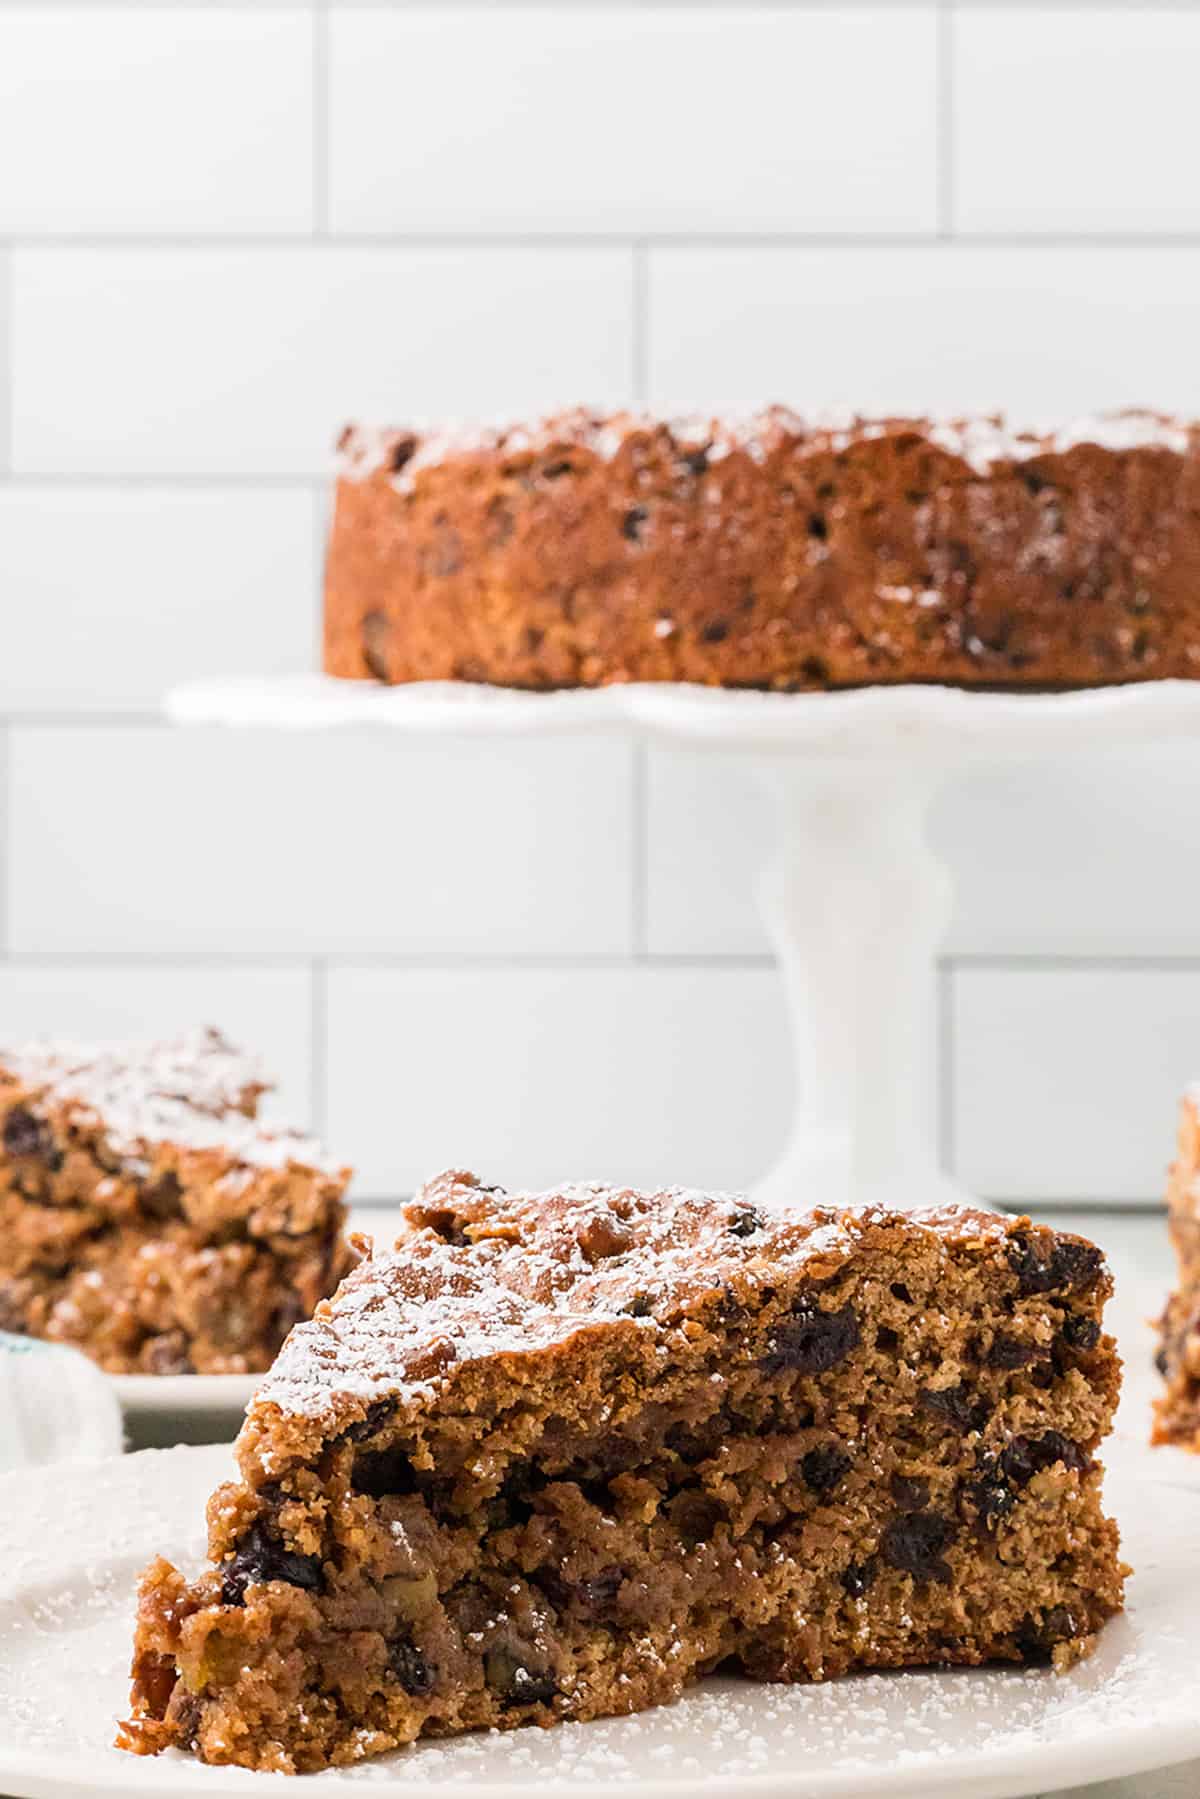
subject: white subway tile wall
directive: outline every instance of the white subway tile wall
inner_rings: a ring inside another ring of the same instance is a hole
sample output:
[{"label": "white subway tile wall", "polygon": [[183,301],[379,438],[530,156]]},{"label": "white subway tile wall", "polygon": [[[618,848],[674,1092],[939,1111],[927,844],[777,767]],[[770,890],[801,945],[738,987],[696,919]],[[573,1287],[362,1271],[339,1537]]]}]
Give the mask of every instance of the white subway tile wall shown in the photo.
[{"label": "white subway tile wall", "polygon": [[324,477],[334,437],[347,418],[549,407],[578,388],[609,404],[626,398],[633,340],[633,287],[629,254],[613,248],[358,248],[323,242],[255,247],[40,247],[22,243],[12,252],[12,466],[17,475]]},{"label": "white subway tile wall", "polygon": [[[448,1161],[524,1182],[575,1174],[742,1184],[767,1167],[787,1129],[791,1094],[782,1000],[753,901],[770,819],[746,772],[717,758],[599,738],[536,746],[174,731],[156,713],[163,688],[188,675],[302,670],[315,659],[330,443],[344,419],[522,414],[577,401],[667,406],[1007,407],[1032,419],[1132,402],[1200,413],[1199,9],[1090,0],[1049,8],[1012,1],[617,0],[421,5],[402,0],[0,1],[0,1035],[156,1032],[213,1019],[262,1049],[282,1073],[281,1108],[317,1124],[360,1170],[360,1197],[388,1198]],[[933,837],[958,877],[958,909],[946,947],[940,1076],[945,1154],[961,1177],[993,1200],[1156,1202],[1180,1090],[1200,1066],[1200,748],[965,775],[947,784]]]},{"label": "white subway tile wall", "polygon": [[[956,908],[944,947],[949,956],[1188,957],[1197,953],[1197,836],[1184,822],[1200,815],[1200,744],[1174,748],[1168,757],[1144,749],[948,776],[931,818],[930,842],[954,873]],[[648,761],[647,942],[654,955],[725,956],[766,955],[768,943],[756,903],[755,879],[772,846],[771,806],[756,777],[744,767],[671,749],[654,749]]]},{"label": "white subway tile wall", "polygon": [[[328,973],[328,1133],[332,1142],[353,1144],[366,1199],[408,1190],[433,1167],[467,1166],[503,1183],[551,1183],[573,1172],[638,1183],[739,1185],[764,1172],[783,1145],[790,1098],[783,999],[772,970],[691,964],[505,968],[341,966]],[[371,1043],[378,1061],[363,1074],[362,1045]]]},{"label": "white subway tile wall", "polygon": [[[1001,1193],[1015,1202],[1041,1200],[1047,1187],[1067,1198],[1083,1192],[1099,1201],[1123,1201],[1149,1178],[1156,1189],[1164,1186],[1174,1133],[1159,1126],[1160,1099],[1194,1055],[1195,1023],[1200,1002],[1200,968],[1144,967],[1119,973],[1101,965],[1079,963],[1036,968],[1000,963],[959,968],[953,987],[951,1031],[957,1046],[950,1128],[964,1179],[979,1191]],[[1027,1154],[1030,1140],[1039,1145],[1036,1164]]]},{"label": "white subway tile wall", "polygon": [[189,490],[167,484],[133,487],[29,482],[0,486],[0,708],[17,715],[42,711],[85,712],[158,707],[164,689],[186,667],[197,676],[225,674],[232,666],[263,674],[311,669],[319,625],[319,529],[324,521],[320,496],[301,487]]},{"label": "white subway tile wall", "polygon": [[1200,311],[1200,231],[1195,246],[1017,245],[952,239],[899,247],[855,246],[662,247],[650,256],[648,385],[654,405],[677,410],[700,390],[719,406],[740,410],[760,405],[774,392],[803,393],[815,405],[837,405],[848,389],[865,410],[1011,410],[1026,421],[1141,403],[1200,413],[1200,361],[1182,354]]},{"label": "white subway tile wall", "polygon": [[791,230],[921,232],[936,226],[936,19],[929,7],[910,14],[855,8],[745,8],[733,32],[728,10],[513,7],[472,18],[469,53],[441,11],[340,9],[330,22],[331,223],[336,231],[743,234]]},{"label": "white subway tile wall", "polygon": [[219,947],[234,953],[624,955],[632,950],[633,752],[620,739],[572,737],[548,750],[539,742],[393,744],[371,736],[149,729],[111,725],[56,728],[17,724],[10,740],[13,855],[9,886],[9,944],[19,953],[193,953]]},{"label": "white subway tile wall", "polygon": [[314,225],[311,138],[313,107],[313,32],[304,11],[242,12],[182,8],[136,14],[126,9],[26,5],[0,12],[0,233],[37,237],[76,233],[249,234],[304,232]]},{"label": "white subway tile wall", "polygon": [[1082,20],[1078,7],[1039,8],[1032,54],[1028,30],[1015,30],[1011,8],[964,9],[956,24],[955,128],[957,139],[955,225],[965,233],[1095,231],[1188,233],[1200,230],[1200,189],[1194,175],[1200,156],[1200,118],[1193,100],[1200,67],[1200,15],[1195,8],[1090,10]]}]

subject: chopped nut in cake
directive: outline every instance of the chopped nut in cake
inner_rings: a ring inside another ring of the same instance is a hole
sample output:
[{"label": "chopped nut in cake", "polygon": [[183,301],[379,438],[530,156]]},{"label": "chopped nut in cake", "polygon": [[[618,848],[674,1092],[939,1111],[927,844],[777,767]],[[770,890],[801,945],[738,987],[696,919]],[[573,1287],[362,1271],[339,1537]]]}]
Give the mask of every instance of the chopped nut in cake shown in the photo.
[{"label": "chopped nut in cake", "polygon": [[1120,1367],[1100,1317],[1112,1284],[1100,1250],[1078,1237],[972,1210],[765,1213],[727,1196],[582,1187],[521,1197],[448,1173],[408,1206],[395,1250],[364,1261],[309,1322],[296,1326],[251,1405],[236,1447],[241,1476],[209,1504],[211,1567],[192,1582],[161,1558],[142,1577],[126,1747],[146,1754],[176,1745],[208,1761],[290,1773],[355,1762],[427,1735],[627,1713],[674,1699],[689,1682],[720,1668],[765,1681],[817,1681],[856,1669],[998,1662],[1068,1666],[1123,1603],[1117,1527],[1102,1512],[1098,1452],[1116,1401]]}]

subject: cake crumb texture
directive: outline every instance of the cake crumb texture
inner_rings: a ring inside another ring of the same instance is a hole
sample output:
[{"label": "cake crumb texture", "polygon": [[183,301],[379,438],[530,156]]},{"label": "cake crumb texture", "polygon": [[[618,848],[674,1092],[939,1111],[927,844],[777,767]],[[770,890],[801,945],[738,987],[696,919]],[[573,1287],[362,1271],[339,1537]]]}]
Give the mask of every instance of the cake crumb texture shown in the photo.
[{"label": "cake crumb texture", "polygon": [[335,1287],[354,1259],[344,1235],[347,1170],[331,1160],[313,1139],[258,1117],[259,1100],[271,1085],[258,1064],[211,1030],[165,1043],[92,1045],[34,1042],[0,1048],[0,1329],[57,1340],[80,1349],[110,1371],[158,1374],[259,1372],[267,1368],[289,1329]]},{"label": "cake crumb texture", "polygon": [[236,1449],[241,1478],[217,1490],[208,1506],[210,1567],[192,1582],[161,1557],[142,1576],[130,1712],[117,1740],[138,1753],[179,1746],[206,1761],[291,1773],[353,1763],[424,1736],[621,1715],[672,1700],[690,1683],[717,1668],[767,1682],[821,1681],[855,1670],[998,1662],[1069,1667],[1123,1602],[1117,1529],[1103,1513],[1098,1449],[1117,1401],[1120,1365],[1100,1318],[1112,1284],[1101,1251],[1081,1238],[974,1210],[761,1212],[741,1198],[674,1190],[650,1194],[591,1185],[521,1196],[449,1172],[406,1207],[395,1247],[367,1257],[310,1321],[297,1325],[250,1407]]}]

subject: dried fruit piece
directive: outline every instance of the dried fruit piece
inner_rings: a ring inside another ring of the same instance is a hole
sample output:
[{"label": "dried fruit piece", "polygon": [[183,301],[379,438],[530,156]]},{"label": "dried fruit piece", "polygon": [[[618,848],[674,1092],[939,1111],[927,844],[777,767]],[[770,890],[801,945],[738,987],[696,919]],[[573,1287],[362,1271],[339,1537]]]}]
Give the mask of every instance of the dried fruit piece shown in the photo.
[{"label": "dried fruit piece", "polygon": [[791,1371],[806,1375],[824,1373],[838,1365],[860,1342],[859,1324],[853,1308],[848,1304],[835,1311],[823,1311],[814,1296],[806,1294],[793,1309],[792,1316],[775,1325],[771,1346],[761,1365],[768,1374]]},{"label": "dried fruit piece", "polygon": [[955,1537],[957,1526],[950,1520],[930,1510],[902,1514],[891,1521],[885,1529],[880,1544],[882,1554],[890,1566],[913,1577],[918,1582],[949,1583],[952,1573],[942,1554]]},{"label": "dried fruit piece", "polygon": [[321,1558],[288,1551],[260,1520],[253,1524],[240,1540],[233,1557],[223,1565],[222,1604],[241,1605],[247,1587],[277,1580],[308,1591],[317,1591],[324,1585]]}]

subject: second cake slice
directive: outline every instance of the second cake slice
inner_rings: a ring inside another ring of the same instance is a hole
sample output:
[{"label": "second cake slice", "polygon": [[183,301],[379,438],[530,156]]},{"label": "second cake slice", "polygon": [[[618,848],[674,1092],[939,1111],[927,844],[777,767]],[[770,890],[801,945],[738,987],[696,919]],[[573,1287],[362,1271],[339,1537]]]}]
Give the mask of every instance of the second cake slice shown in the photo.
[{"label": "second cake slice", "polygon": [[50,1338],[82,1350],[110,1372],[164,1375],[260,1372],[268,1367],[289,1329],[335,1287],[354,1260],[345,1238],[344,1195],[350,1173],[305,1135],[257,1118],[258,1099],[270,1086],[258,1066],[212,1030],[168,1042],[95,1045],[38,1042],[0,1049],[0,1329]]},{"label": "second cake slice", "polygon": [[1116,1526],[1103,1515],[1096,1452],[1118,1396],[1118,1361],[1099,1320],[1111,1283],[1099,1249],[1079,1238],[973,1211],[764,1214],[727,1197],[583,1187],[521,1197],[446,1174],[409,1207],[396,1251],[365,1262],[288,1342],[252,1404],[237,1447],[242,1478],[210,1503],[210,1569],[192,1583],[162,1559],[143,1578],[126,1746],[145,1752],[178,1745],[206,1760],[288,1772],[354,1762],[424,1735],[626,1713],[676,1697],[688,1682],[721,1666],[771,1681],[820,1680],[852,1669],[998,1661],[1068,1665],[1123,1602]]}]

